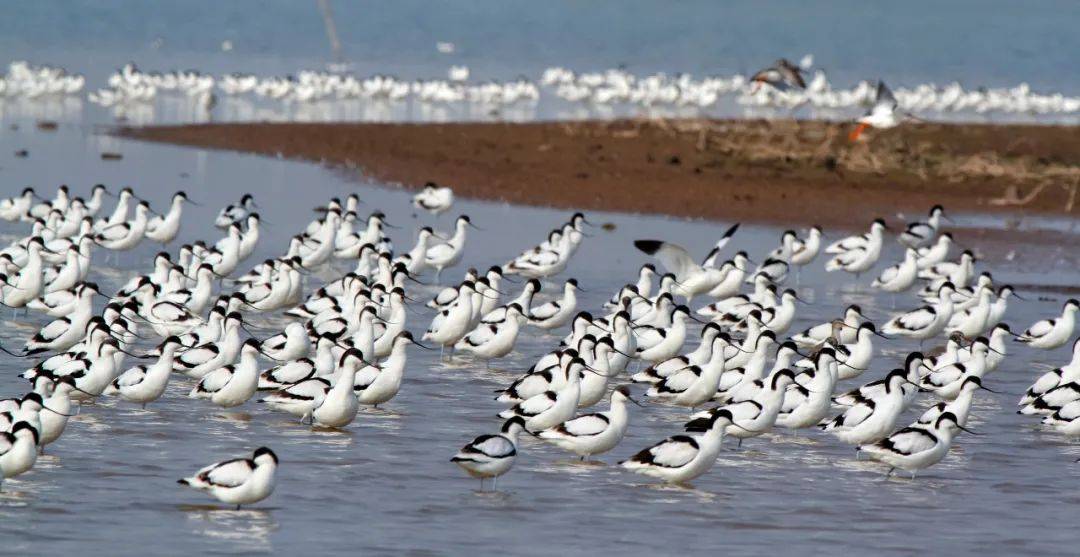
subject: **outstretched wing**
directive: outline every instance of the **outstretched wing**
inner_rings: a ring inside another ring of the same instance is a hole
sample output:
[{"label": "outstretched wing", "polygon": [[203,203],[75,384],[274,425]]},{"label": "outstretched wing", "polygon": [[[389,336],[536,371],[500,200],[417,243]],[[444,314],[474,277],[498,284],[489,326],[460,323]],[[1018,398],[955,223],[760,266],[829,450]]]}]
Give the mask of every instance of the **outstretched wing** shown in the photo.
[{"label": "outstretched wing", "polygon": [[676,244],[655,240],[637,240],[633,243],[637,249],[658,259],[664,267],[678,278],[682,278],[694,271],[700,269],[685,248]]},{"label": "outstretched wing", "polygon": [[875,105],[883,105],[889,107],[890,110],[895,108],[898,104],[896,99],[889,87],[883,81],[879,81],[877,87],[875,98]]}]

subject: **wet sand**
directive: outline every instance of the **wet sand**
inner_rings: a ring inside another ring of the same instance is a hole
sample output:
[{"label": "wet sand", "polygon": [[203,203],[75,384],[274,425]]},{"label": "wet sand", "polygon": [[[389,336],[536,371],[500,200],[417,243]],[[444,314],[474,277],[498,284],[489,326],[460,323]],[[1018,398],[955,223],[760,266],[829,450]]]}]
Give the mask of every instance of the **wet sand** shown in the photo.
[{"label": "wet sand", "polygon": [[951,124],[919,123],[883,131],[870,129],[858,142],[849,141],[850,124],[816,121],[712,120],[616,120],[573,122],[415,124],[334,123],[330,124],[268,123],[219,124],[117,128],[113,133],[130,138],[315,161],[382,182],[415,188],[428,181],[452,186],[459,195],[522,204],[581,209],[600,209],[716,219],[831,225],[863,224],[871,214],[890,217],[899,212],[923,212],[937,202],[954,211],[1044,215],[1077,215],[1080,184],[1080,128],[1065,126]]}]

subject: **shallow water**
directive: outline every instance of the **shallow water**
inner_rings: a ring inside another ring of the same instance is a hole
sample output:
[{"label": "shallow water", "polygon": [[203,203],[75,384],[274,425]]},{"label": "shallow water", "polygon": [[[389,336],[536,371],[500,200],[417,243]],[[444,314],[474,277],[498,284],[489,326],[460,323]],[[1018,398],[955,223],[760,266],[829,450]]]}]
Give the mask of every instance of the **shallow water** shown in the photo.
[{"label": "shallow water", "polygon": [[[895,87],[958,82],[966,87],[1011,87],[1028,82],[1034,91],[1075,96],[1080,89],[1080,76],[1071,71],[1080,43],[1075,29],[1080,18],[1076,4],[1067,0],[1021,3],[1002,0],[873,4],[843,0],[807,3],[788,0],[660,3],[639,1],[575,2],[481,1],[438,3],[416,0],[392,2],[332,2],[343,51],[340,61],[332,58],[316,2],[238,0],[226,3],[197,0],[186,2],[31,2],[14,5],[0,22],[0,64],[19,59],[59,65],[88,76],[87,92],[104,86],[108,73],[132,60],[148,71],[193,68],[217,75],[236,71],[281,76],[336,63],[359,75],[388,74],[405,79],[445,78],[450,65],[468,65],[472,82],[538,77],[545,68],[558,66],[581,72],[621,68],[640,76],[655,73],[705,75],[749,74],[782,56],[796,60],[809,52],[838,88],[882,78]],[[313,103],[294,106],[222,98],[214,116],[216,120],[285,119],[303,120],[536,120],[658,114],[664,116],[789,117],[790,110],[746,108],[728,98],[707,110],[684,107],[591,106],[557,101],[508,107],[382,102]],[[147,106],[128,107],[122,114],[131,122],[169,122],[199,120],[203,117],[193,104],[176,97]],[[75,100],[68,102],[0,102],[0,110],[25,114],[73,111],[91,121],[113,120],[113,111]],[[1076,123],[1078,115],[966,114],[922,114],[929,119],[1002,122],[1025,121]],[[853,116],[851,111],[799,110],[797,117],[844,119]],[[454,52],[445,55],[435,48],[440,41],[454,44]],[[227,40],[233,49],[221,50]]]},{"label": "shallow water", "polygon": [[[370,1],[331,1],[345,60],[364,73],[383,71],[406,77],[443,77],[449,64],[467,64],[478,79],[508,79],[558,64],[581,72],[623,66],[636,73],[680,73],[751,72],[781,56],[796,57],[813,52],[819,64],[844,82],[883,77],[893,82],[959,82],[969,85],[1003,86],[1025,81],[1037,88],[1076,92],[1080,77],[1067,71],[1080,44],[1074,30],[1080,14],[1075,3],[1063,0],[1029,3],[963,0],[946,3],[921,0],[899,4],[868,4],[847,0],[808,3],[785,0],[713,2],[701,0],[661,4],[639,0],[581,3],[562,0],[547,2],[474,0],[449,4],[410,0],[390,3]],[[153,69],[196,67],[217,73],[242,70],[286,73],[331,59],[322,19],[315,3],[283,0],[239,0],[225,3],[202,0],[149,4],[129,1],[105,3],[84,1],[18,3],[0,23],[0,52],[7,58],[71,65],[94,79],[133,59]],[[454,52],[448,55],[436,51],[436,42],[453,42]],[[223,53],[221,43],[230,40],[233,50]]]},{"label": "shallow water", "polygon": [[[1016,398],[1039,373],[1068,359],[1067,348],[1043,353],[1017,346],[986,384],[1006,394],[979,393],[970,426],[984,436],[961,435],[948,458],[916,479],[883,479],[883,466],[855,460],[852,449],[819,432],[772,434],[748,441],[740,451],[724,451],[714,469],[694,482],[694,489],[659,487],[647,479],[621,471],[612,464],[680,429],[687,411],[655,404],[631,408],[631,426],[625,441],[597,464],[580,464],[553,447],[526,438],[516,467],[499,481],[499,493],[484,492],[447,459],[465,442],[499,427],[492,390],[504,385],[557,343],[557,335],[524,334],[514,355],[489,370],[466,359],[440,365],[435,354],[412,349],[401,395],[379,410],[366,410],[343,432],[313,431],[252,402],[228,412],[185,396],[192,382],[178,377],[163,399],[145,410],[109,399],[85,408],[31,473],[5,483],[0,499],[0,533],[5,553],[177,554],[236,554],[358,551],[367,554],[465,554],[501,552],[526,555],[604,553],[750,553],[781,545],[805,554],[841,551],[908,555],[931,547],[942,553],[1074,554],[1080,536],[1066,518],[1077,510],[1080,448],[1013,412]],[[47,189],[66,182],[81,194],[97,181],[116,186],[130,185],[160,208],[177,188],[207,206],[188,208],[180,241],[217,238],[209,223],[217,207],[253,191],[270,226],[249,264],[283,251],[288,237],[312,217],[309,207],[358,189],[351,176],[303,163],[131,142],[95,135],[74,125],[47,133],[27,126],[0,135],[0,175],[6,196],[28,183]],[[645,261],[630,240],[648,236],[676,241],[702,254],[729,224],[593,212],[592,221],[613,223],[616,229],[586,240],[564,277],[576,276],[586,290],[580,307],[595,309]],[[282,459],[276,494],[247,511],[231,512],[173,482],[207,463],[244,454],[262,444],[272,447]],[[463,265],[445,274],[446,281],[459,277],[465,267],[503,263],[566,218],[565,212],[461,200],[453,211],[467,213],[486,231],[471,233]],[[957,241],[980,250],[998,282],[1077,285],[1077,251],[1011,241],[1012,259],[1000,245],[977,242],[975,232],[958,230]],[[877,317],[889,312],[893,299],[854,287],[849,277],[825,276],[819,260],[802,274],[799,293],[813,304],[801,309],[793,330],[839,315],[845,305],[856,302]],[[386,187],[361,187],[366,210],[380,207],[400,229],[391,232],[399,248],[410,243],[412,230],[433,220],[412,214],[405,192]],[[91,276],[109,290],[146,264],[157,248],[146,244],[122,256],[119,270],[104,266],[99,252]],[[1005,318],[1018,329],[1058,311],[1063,298],[1050,290],[1046,301],[1016,302]],[[843,385],[852,388],[897,366],[915,342],[879,341],[872,371]],[[757,258],[779,238],[779,228],[746,225],[734,243]],[[44,321],[37,315],[13,320],[5,310],[0,342],[16,348]],[[8,356],[0,360],[0,396],[18,396],[29,387],[17,376],[24,363]],[[430,311],[409,316],[409,329],[418,335],[428,326]],[[122,151],[123,161],[101,161],[101,150]],[[28,159],[7,158],[17,145],[30,148]],[[930,400],[925,398],[903,419],[912,420]],[[410,289],[412,296],[431,296],[431,286]],[[4,224],[0,234],[20,233],[24,227]],[[899,246],[890,243],[887,259],[899,258]],[[256,324],[281,321],[257,316]]]}]

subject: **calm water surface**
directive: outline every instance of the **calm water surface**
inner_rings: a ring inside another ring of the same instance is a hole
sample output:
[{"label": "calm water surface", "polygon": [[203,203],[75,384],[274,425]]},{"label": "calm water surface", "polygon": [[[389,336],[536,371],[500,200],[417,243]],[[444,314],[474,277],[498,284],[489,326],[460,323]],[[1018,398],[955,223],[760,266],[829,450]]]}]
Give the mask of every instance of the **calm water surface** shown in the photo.
[{"label": "calm water surface", "polygon": [[[143,2],[127,0],[109,2],[45,0],[12,4],[0,20],[0,65],[17,59],[59,65],[88,76],[87,92],[104,86],[109,73],[131,60],[147,71],[193,68],[217,75],[236,71],[279,76],[325,67],[330,61],[358,75],[387,74],[406,79],[445,78],[449,65],[468,65],[472,82],[526,78],[537,80],[544,69],[555,65],[582,72],[621,68],[640,77],[654,73],[705,75],[749,74],[783,55],[794,60],[810,52],[836,88],[884,78],[892,87],[958,82],[967,88],[1030,85],[1034,91],[1075,96],[1080,89],[1074,54],[1080,50],[1080,5],[1070,0],[1026,2],[960,0],[946,3],[923,0],[894,4],[838,0],[799,2],[790,0],[653,2],[638,0],[588,2],[467,0],[459,2],[402,1],[331,1],[342,46],[341,59],[332,58],[320,12],[313,1],[265,0]],[[457,103],[320,102],[295,105],[220,98],[215,120],[509,120],[607,118],[617,115],[850,118],[852,111],[756,109],[738,105],[728,96],[706,111],[690,107],[593,106],[560,101],[545,93],[540,102],[499,108]],[[64,113],[91,121],[112,121],[112,111],[79,101],[27,102],[0,101],[0,111],[54,119]],[[201,110],[171,94],[151,106],[126,107],[123,116],[134,123],[202,120]],[[931,119],[1006,122],[1011,121],[1077,123],[1077,115],[977,114],[969,112],[922,115]],[[453,53],[440,53],[435,47],[440,41],[454,44]]]},{"label": "calm water surface", "polygon": [[[746,442],[742,451],[724,451],[715,468],[687,489],[658,487],[611,464],[680,429],[687,411],[655,404],[632,408],[628,437],[598,465],[581,465],[553,447],[525,438],[516,468],[499,482],[499,493],[484,493],[447,459],[467,440],[500,427],[491,390],[504,385],[557,343],[557,335],[531,333],[523,336],[516,352],[489,371],[465,358],[447,366],[425,351],[412,350],[401,395],[377,410],[366,410],[343,432],[315,432],[252,402],[228,412],[185,396],[192,382],[178,377],[162,400],[145,409],[107,399],[84,410],[31,473],[5,483],[0,499],[0,536],[5,554],[233,554],[340,552],[397,555],[514,553],[524,555],[605,553],[666,554],[677,548],[688,554],[759,553],[762,547],[786,547],[795,553],[869,552],[904,555],[925,552],[1075,555],[1080,536],[1069,520],[1080,508],[1080,448],[1013,412],[1018,396],[1039,373],[1068,359],[1066,348],[1044,353],[1017,346],[986,384],[1004,395],[978,394],[970,426],[984,436],[961,435],[948,458],[916,479],[883,480],[883,466],[855,460],[852,449],[819,432],[772,434]],[[63,182],[84,193],[94,182],[133,186],[159,208],[179,188],[207,206],[187,208],[180,241],[217,238],[209,223],[218,208],[247,192],[254,192],[270,225],[250,263],[283,252],[288,237],[312,218],[311,206],[358,189],[353,178],[312,165],[240,155],[135,143],[94,135],[74,124],[50,133],[25,125],[14,131],[5,124],[0,140],[0,182],[5,196],[28,184],[50,189]],[[586,290],[581,307],[595,309],[645,261],[630,245],[635,237],[664,237],[703,254],[728,224],[594,212],[590,218],[617,226],[586,240],[564,277],[576,276]],[[276,494],[248,511],[224,511],[197,493],[177,486],[174,480],[214,460],[241,455],[262,444],[272,447],[282,459]],[[454,210],[467,213],[486,231],[471,234],[462,266],[444,275],[448,281],[470,266],[498,265],[537,241],[567,216],[564,212],[461,200]],[[999,283],[1076,286],[1078,252],[1072,247],[981,242],[973,231],[958,230],[958,241],[979,251]],[[793,330],[839,315],[846,304],[859,303],[875,316],[885,316],[893,299],[855,288],[847,277],[825,276],[820,260],[804,273],[798,291],[813,304],[801,309]],[[402,230],[391,231],[399,248],[410,243],[413,229],[433,219],[414,215],[402,190],[365,186],[359,190],[369,209],[382,208]],[[146,265],[157,248],[146,244],[122,256],[120,268],[105,267],[99,253],[91,276],[109,290]],[[1018,329],[1058,311],[1064,297],[1050,289],[1045,300],[1012,304],[1006,319]],[[846,387],[877,378],[900,363],[914,342],[879,340],[872,370]],[[758,257],[779,238],[779,228],[746,225],[736,237],[737,246]],[[38,316],[14,319],[4,311],[0,342],[19,347],[44,321]],[[20,360],[0,358],[0,396],[18,396],[27,390]],[[429,309],[409,316],[409,330],[421,334],[431,320]],[[123,152],[122,161],[100,161],[103,149]],[[913,420],[931,400],[924,399],[902,419]],[[0,227],[7,237],[25,232],[19,224]],[[256,323],[281,326],[280,318],[257,316]],[[415,287],[412,296],[431,296],[434,287]],[[11,158],[14,148],[29,148],[29,158]],[[897,259],[901,251],[892,243],[886,258]],[[436,225],[449,227],[449,215]]]}]

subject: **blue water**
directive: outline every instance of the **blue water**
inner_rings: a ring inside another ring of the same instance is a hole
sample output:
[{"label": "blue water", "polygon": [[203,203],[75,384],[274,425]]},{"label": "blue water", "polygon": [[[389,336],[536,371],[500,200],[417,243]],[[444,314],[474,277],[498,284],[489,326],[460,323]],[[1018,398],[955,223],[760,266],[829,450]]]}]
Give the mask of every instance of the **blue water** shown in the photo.
[{"label": "blue water", "polygon": [[[162,399],[144,409],[109,398],[85,408],[29,474],[5,482],[0,499],[0,554],[131,555],[236,554],[513,555],[681,554],[755,554],[781,547],[792,553],[917,554],[929,547],[956,555],[1017,554],[1072,555],[1080,538],[1069,519],[1077,510],[1080,447],[1014,413],[1016,397],[1043,371],[1068,360],[1067,348],[1046,352],[1011,344],[1007,360],[985,383],[1003,394],[979,393],[969,425],[983,436],[960,435],[949,457],[917,478],[883,481],[883,466],[853,459],[853,450],[821,432],[775,433],[748,441],[742,451],[724,451],[714,469],[694,482],[694,489],[664,488],[612,465],[680,429],[687,410],[658,404],[632,408],[628,437],[598,464],[580,465],[549,444],[525,438],[516,468],[499,481],[500,493],[486,493],[447,460],[462,444],[499,426],[492,390],[504,385],[557,343],[559,335],[527,331],[514,354],[488,369],[466,358],[448,366],[426,351],[412,350],[400,396],[376,410],[366,409],[344,432],[319,432],[251,402],[228,412],[185,397],[193,382],[177,376]],[[412,213],[405,190],[357,184],[350,176],[305,163],[112,139],[66,123],[52,133],[25,126],[13,131],[5,123],[0,140],[0,176],[8,192],[27,183],[45,189],[64,182],[82,194],[95,182],[132,186],[159,208],[180,188],[205,206],[188,208],[179,242],[218,238],[209,223],[219,206],[254,191],[269,225],[250,263],[282,252],[288,239],[312,217],[309,206],[357,190],[371,209],[382,209],[400,229],[390,231],[398,247],[409,245],[415,227],[433,220]],[[591,219],[616,225],[586,240],[565,274],[582,281],[581,307],[595,310],[646,258],[630,246],[634,238],[655,237],[683,243],[694,253],[704,253],[728,224],[593,212]],[[1066,294],[1056,287],[1079,283],[1077,250],[1031,242],[1029,237],[986,239],[976,229],[955,229],[958,242],[977,251],[999,283],[1048,285],[1037,293],[1020,288],[1033,301],[1011,303],[1006,319],[1018,329],[1057,312]],[[562,211],[462,200],[454,207],[486,230],[471,234],[461,266],[443,274],[447,282],[469,267],[502,263],[567,217]],[[176,484],[174,480],[218,459],[241,455],[260,445],[270,445],[282,459],[277,492],[265,502],[236,513]],[[800,307],[794,330],[840,315],[845,304],[858,303],[878,319],[890,313],[893,299],[853,285],[850,278],[824,274],[821,259],[804,271],[798,293],[812,304]],[[90,276],[110,292],[144,266],[158,247],[145,243],[110,266],[98,252]],[[898,339],[876,342],[878,354],[865,376],[843,383],[846,389],[881,376],[918,344]],[[735,246],[761,258],[781,234],[776,227],[747,225],[736,235]],[[46,320],[35,314],[15,320],[4,310],[0,343],[17,348]],[[17,376],[26,363],[6,356],[0,359],[0,397],[17,396],[29,387]],[[407,328],[419,336],[433,315],[427,309],[409,314]],[[909,422],[935,399],[926,395],[900,421]],[[26,225],[5,223],[0,230],[7,242]],[[258,325],[282,327],[279,316],[255,316]],[[426,299],[435,288],[412,285],[409,294]],[[899,244],[889,241],[884,260],[900,258]],[[121,161],[101,161],[102,150],[124,153]],[[29,149],[29,158],[11,158],[16,147]],[[954,214],[963,226],[982,221]],[[554,280],[544,286],[548,296],[559,289]],[[901,307],[916,303],[905,295]]]},{"label": "blue water", "polygon": [[[380,71],[407,77],[442,77],[449,63],[469,64],[475,78],[511,78],[523,72],[531,76],[553,64],[577,70],[596,70],[622,65],[634,73],[689,72],[696,74],[750,72],[783,55],[793,59],[810,52],[839,84],[881,78],[898,85],[959,80],[965,86],[1008,86],[1027,81],[1035,88],[1076,94],[1080,86],[1075,54],[1080,51],[1080,3],[1068,0],[1017,2],[1003,0],[938,2],[925,0],[891,3],[838,0],[816,2],[784,1],[707,1],[656,2],[639,0],[586,2],[525,0],[440,2],[401,0],[392,2],[331,0],[345,59],[360,73]],[[185,1],[52,1],[10,3],[0,19],[0,59],[56,63],[97,77],[132,59],[149,68],[196,67],[208,71],[257,70],[282,73],[330,62],[331,56],[321,17],[314,1],[285,0]],[[434,49],[437,41],[454,42],[455,54],[443,55]],[[222,54],[220,44],[232,40],[235,49]]]},{"label": "blue water", "polygon": [[[161,555],[191,554],[568,555],[758,554],[783,550],[792,554],[1017,554],[1076,555],[1080,447],[1012,412],[1018,394],[1047,368],[1065,363],[1067,348],[1045,353],[1016,345],[986,384],[1004,394],[979,393],[970,423],[982,436],[961,435],[948,458],[916,479],[883,480],[883,466],[853,460],[852,450],[820,432],[771,434],[748,442],[744,451],[725,451],[714,469],[686,489],[662,488],[610,465],[679,430],[687,412],[658,404],[632,408],[628,438],[598,465],[578,465],[552,446],[527,438],[516,467],[499,482],[500,494],[483,493],[447,459],[465,442],[498,427],[492,395],[556,343],[558,336],[528,332],[516,353],[488,371],[468,359],[448,367],[426,352],[412,351],[401,394],[380,410],[365,410],[344,433],[317,432],[251,402],[229,413],[185,397],[192,383],[178,377],[162,400],[145,410],[110,399],[86,408],[29,474],[6,483],[0,501],[0,554]],[[468,63],[476,77],[509,77],[555,64],[590,70],[624,63],[633,71],[745,72],[780,55],[796,57],[808,51],[840,81],[886,76],[896,80],[1007,84],[1028,80],[1036,87],[1075,92],[1080,86],[1075,70],[1077,4],[982,2],[881,4],[843,3],[593,2],[348,3],[333,2],[346,58],[358,73],[388,71],[409,76],[442,76],[450,63]],[[278,254],[311,216],[309,206],[354,191],[404,229],[391,231],[399,249],[428,218],[414,215],[405,192],[308,164],[115,139],[93,132],[104,111],[84,114],[82,101],[67,99],[0,113],[0,196],[29,184],[46,191],[63,182],[84,194],[94,182],[133,186],[158,208],[179,188],[207,206],[190,208],[179,241],[218,238],[208,224],[217,207],[253,191],[271,223],[250,263]],[[0,57],[65,65],[98,80],[129,59],[149,69],[194,66],[213,72],[241,70],[280,74],[331,60],[315,3],[297,2],[31,2],[8,5],[0,22]],[[595,309],[646,260],[630,246],[635,237],[665,238],[702,254],[728,224],[597,212],[590,217],[617,227],[586,240],[566,274],[583,282],[582,307]],[[1074,247],[959,229],[957,240],[978,252],[999,283],[1040,284],[1043,301],[1013,302],[1006,319],[1018,329],[1058,311],[1067,287],[1079,283],[1080,255]],[[266,443],[282,457],[278,490],[269,500],[241,512],[226,510],[173,482],[212,461],[243,454]],[[563,211],[460,200],[456,208],[486,230],[471,236],[462,265],[443,276],[457,278],[465,266],[502,263],[566,217]],[[793,330],[837,316],[847,303],[858,303],[878,317],[890,312],[893,298],[854,288],[850,279],[825,274],[819,259],[803,275],[799,293],[813,305],[801,308]],[[144,244],[111,267],[98,252],[91,276],[109,291],[144,266],[158,247]],[[913,341],[881,341],[871,370],[844,388],[881,376],[917,346]],[[779,228],[746,225],[734,243],[759,257],[775,244]],[[13,321],[4,310],[0,342],[17,347],[46,321],[38,315]],[[25,366],[5,356],[0,361],[0,398],[23,393],[28,384],[14,376]],[[982,216],[956,215],[963,227],[1003,226]],[[410,313],[408,329],[419,335],[432,316]],[[38,118],[61,120],[55,133],[34,128]],[[435,41],[455,42],[456,54],[437,54]],[[901,421],[911,421],[933,398],[925,396]],[[26,226],[3,224],[0,232],[7,241]],[[121,161],[101,161],[103,150],[124,153]],[[891,241],[884,259],[899,259],[900,247]],[[434,288],[413,286],[409,294],[430,297]],[[257,317],[261,325],[281,325],[278,317]],[[219,50],[226,38],[236,45],[232,53]],[[1042,226],[1069,229],[1073,221]],[[911,215],[885,215],[894,223]],[[25,147],[29,158],[11,157]]]}]

